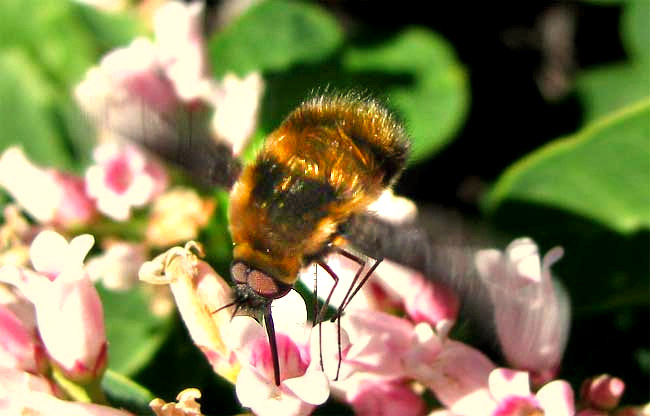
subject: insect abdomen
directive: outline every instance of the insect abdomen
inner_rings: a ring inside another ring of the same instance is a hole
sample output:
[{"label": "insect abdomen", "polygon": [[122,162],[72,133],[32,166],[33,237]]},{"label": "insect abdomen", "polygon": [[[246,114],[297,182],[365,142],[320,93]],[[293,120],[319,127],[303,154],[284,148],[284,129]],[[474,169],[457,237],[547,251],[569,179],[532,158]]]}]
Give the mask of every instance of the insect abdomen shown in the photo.
[{"label": "insect abdomen", "polygon": [[366,152],[374,161],[375,170],[371,174],[383,176],[381,183],[383,187],[389,186],[396,180],[403,169],[408,155],[410,143],[402,126],[388,110],[375,100],[369,99],[355,93],[317,96],[305,102],[287,117],[283,125],[287,131],[293,130],[298,132],[318,126],[325,128],[337,129],[340,133],[349,137],[362,152]]}]

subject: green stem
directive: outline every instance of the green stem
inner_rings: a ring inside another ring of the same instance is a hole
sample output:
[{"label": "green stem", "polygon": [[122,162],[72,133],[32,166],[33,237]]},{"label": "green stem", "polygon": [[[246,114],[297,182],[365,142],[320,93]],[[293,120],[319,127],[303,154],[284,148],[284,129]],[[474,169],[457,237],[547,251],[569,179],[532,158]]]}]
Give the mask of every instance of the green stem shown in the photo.
[{"label": "green stem", "polygon": [[79,383],[66,378],[60,369],[54,367],[52,374],[53,378],[70,399],[80,402],[103,404],[108,404],[106,397],[101,387],[101,378],[98,378],[86,383]]}]

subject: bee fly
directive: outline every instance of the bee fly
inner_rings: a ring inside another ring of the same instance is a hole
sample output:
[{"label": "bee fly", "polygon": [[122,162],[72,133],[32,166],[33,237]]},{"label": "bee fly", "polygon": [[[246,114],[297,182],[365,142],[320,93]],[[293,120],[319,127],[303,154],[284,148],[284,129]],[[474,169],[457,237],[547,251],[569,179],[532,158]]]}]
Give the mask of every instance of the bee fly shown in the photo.
[{"label": "bee fly", "polygon": [[365,262],[342,247],[347,243],[343,231],[351,215],[363,212],[388,187],[395,181],[404,167],[410,145],[403,128],[385,108],[375,101],[351,94],[316,97],[304,102],[286,118],[279,128],[268,136],[254,163],[247,165],[231,191],[230,206],[230,229],[234,245],[231,273],[235,285],[233,304],[254,314],[263,314],[273,357],[275,383],[279,385],[279,372],[273,325],[270,306],[272,301],[287,294],[297,280],[300,268],[312,263],[319,264],[334,280],[334,288],[330,292],[321,311],[325,310],[339,279],[323,259],[330,253],[336,252],[358,263],[360,267],[337,313],[339,318],[346,304],[372,273],[383,259],[377,259],[371,268],[361,277]]},{"label": "bee fly", "polygon": [[[207,132],[198,130],[191,121],[183,127],[182,120],[167,120],[156,114],[146,135],[134,135],[132,131],[117,131],[137,141],[169,161],[177,163],[204,185],[231,187],[230,202],[230,230],[234,244],[231,276],[235,285],[233,301],[220,309],[234,305],[257,319],[264,318],[272,354],[275,384],[280,385],[278,354],[270,306],[273,300],[283,297],[293,288],[301,268],[313,262],[323,268],[334,280],[334,284],[315,320],[322,319],[339,278],[324,260],[330,253],[338,253],[358,263],[359,268],[333,319],[340,317],[346,305],[368,279],[385,256],[401,260],[393,255],[394,246],[385,244],[373,251],[374,232],[393,232],[393,228],[370,215],[364,215],[368,206],[396,181],[405,165],[410,145],[403,127],[389,111],[377,101],[355,93],[340,93],[316,96],[304,102],[287,117],[279,127],[268,136],[255,161],[242,169],[227,147],[214,141]],[[410,247],[408,261],[415,253],[416,259],[410,265],[417,268],[426,256],[427,245],[416,239],[417,246]],[[343,247],[349,243],[356,247],[357,242],[364,253],[375,259],[374,264],[362,275],[366,262]],[[365,235],[355,235],[355,230],[361,230]]]}]

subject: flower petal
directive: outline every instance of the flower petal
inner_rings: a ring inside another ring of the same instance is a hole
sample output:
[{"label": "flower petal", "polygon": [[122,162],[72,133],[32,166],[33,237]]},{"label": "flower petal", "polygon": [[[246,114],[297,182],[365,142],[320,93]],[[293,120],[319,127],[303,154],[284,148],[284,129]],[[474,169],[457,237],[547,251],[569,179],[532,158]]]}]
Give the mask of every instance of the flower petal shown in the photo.
[{"label": "flower petal", "polygon": [[328,399],[330,391],[327,376],[321,371],[307,371],[304,376],[287,379],[283,381],[283,385],[294,393],[298,398],[307,403],[315,405],[319,405],[323,403]]},{"label": "flower petal", "polygon": [[574,398],[574,394],[570,384],[562,380],[555,380],[545,385],[537,392],[536,396],[544,410],[545,414],[556,416],[573,416],[575,411]]}]

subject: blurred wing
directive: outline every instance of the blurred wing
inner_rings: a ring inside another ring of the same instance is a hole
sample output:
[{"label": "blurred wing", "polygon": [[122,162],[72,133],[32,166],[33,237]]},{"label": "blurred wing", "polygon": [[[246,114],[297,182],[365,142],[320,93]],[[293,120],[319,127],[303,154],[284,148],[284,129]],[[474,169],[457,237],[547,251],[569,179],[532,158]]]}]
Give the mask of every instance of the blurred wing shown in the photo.
[{"label": "blurred wing", "polygon": [[491,322],[485,322],[484,316],[491,316],[493,306],[487,289],[484,283],[479,277],[474,262],[474,255],[479,249],[491,246],[486,237],[487,233],[464,220],[458,215],[438,209],[420,207],[417,222],[402,224],[392,224],[372,214],[355,215],[344,227],[345,238],[352,246],[373,258],[384,258],[419,271],[429,280],[445,285],[455,291],[461,300],[463,313],[474,322],[484,321],[479,324],[488,333],[492,333]]},{"label": "blurred wing", "polygon": [[241,164],[233,155],[231,148],[228,144],[216,141],[210,129],[210,121],[211,113],[200,106],[193,110],[187,109],[176,114],[166,114],[150,108],[143,104],[131,103],[123,105],[105,108],[101,114],[89,114],[96,126],[119,135],[140,145],[166,161],[175,164],[185,172],[199,185],[206,188],[218,186],[229,190],[237,179],[241,170]]}]

